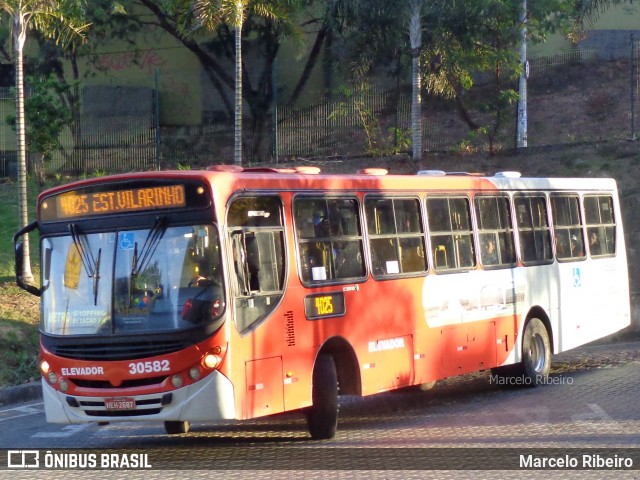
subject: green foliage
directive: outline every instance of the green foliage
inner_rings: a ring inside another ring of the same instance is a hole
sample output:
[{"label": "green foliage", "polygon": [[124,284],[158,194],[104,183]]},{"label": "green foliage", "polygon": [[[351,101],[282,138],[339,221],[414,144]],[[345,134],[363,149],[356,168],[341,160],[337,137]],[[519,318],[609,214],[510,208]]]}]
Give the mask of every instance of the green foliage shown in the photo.
[{"label": "green foliage", "polygon": [[398,154],[411,148],[412,142],[411,130],[394,127],[390,127],[388,131],[390,139],[392,139],[393,143],[393,147],[392,154]]},{"label": "green foliage", "polygon": [[[483,133],[491,151],[501,132],[507,112],[517,98],[514,83],[521,71],[518,47],[521,41],[522,23],[522,0],[430,0],[421,2],[422,44],[420,51],[421,74],[424,88],[429,94],[454,100],[461,117],[471,131]],[[357,14],[344,17],[343,29],[339,32],[345,45],[342,64],[358,82],[372,72],[386,72],[404,81],[408,81],[412,54],[407,27],[411,2],[404,0],[369,0],[362,9],[364,2],[357,0],[343,2],[352,6]],[[527,28],[529,41],[543,41],[549,33],[560,30],[567,31],[573,23],[578,6],[584,9],[586,3],[609,4],[613,2],[549,0],[528,1]],[[481,95],[473,95],[478,77],[491,82],[492,88],[483,90]]]},{"label": "green foliage", "polygon": [[[40,154],[40,159],[36,166],[39,184],[44,185],[44,164],[51,159],[52,153],[57,149],[61,148],[60,137],[63,130],[70,125],[72,118],[71,110],[61,101],[61,96],[68,92],[71,86],[59,82],[55,76],[51,75],[46,77],[26,77],[26,83],[30,90],[30,94],[25,101],[26,131],[29,141],[27,146],[29,151]],[[15,129],[16,125],[16,116],[9,116],[6,121]]]},{"label": "green foliage", "polygon": [[347,118],[354,117],[357,123],[362,129],[365,134],[366,141],[365,150],[369,155],[379,155],[383,153],[380,149],[380,127],[378,119],[373,110],[368,104],[367,99],[371,87],[368,83],[364,82],[352,88],[343,88],[342,93],[346,100],[339,102],[334,111],[329,115],[329,119],[340,117]]},{"label": "green foliage", "polygon": [[399,153],[410,149],[412,140],[410,130],[393,127],[388,128],[385,134],[382,129],[377,115],[371,105],[372,97],[371,86],[365,82],[357,86],[341,88],[341,93],[344,98],[329,115],[329,119],[342,118],[359,126],[365,134],[365,142],[364,149],[367,154],[373,156],[380,156]]}]

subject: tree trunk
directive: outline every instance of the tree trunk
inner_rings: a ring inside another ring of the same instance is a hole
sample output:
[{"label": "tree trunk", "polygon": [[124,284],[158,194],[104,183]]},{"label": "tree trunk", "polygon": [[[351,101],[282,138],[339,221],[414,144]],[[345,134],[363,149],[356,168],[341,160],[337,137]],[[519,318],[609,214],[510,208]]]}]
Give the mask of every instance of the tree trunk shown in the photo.
[{"label": "tree trunk", "polygon": [[420,58],[421,42],[421,0],[412,0],[411,5],[411,13],[409,29],[409,33],[411,46],[412,66],[412,93],[411,116],[412,142],[413,145],[412,154],[413,161],[417,161],[422,159],[422,125],[421,92]]},{"label": "tree trunk", "polygon": [[[19,205],[20,227],[28,226],[27,170],[26,142],[25,127],[23,51],[26,35],[26,26],[21,12],[17,11],[13,18],[13,34],[16,62],[16,129],[18,161],[17,167],[19,191],[18,198]],[[23,271],[15,273],[23,278],[24,283],[30,284],[34,283],[34,278],[31,270],[29,242],[29,236],[25,233],[23,243]]]},{"label": "tree trunk", "polygon": [[236,25],[235,36],[235,100],[234,115],[235,119],[234,124],[234,165],[242,165],[242,111],[243,107],[242,96],[242,47],[241,43],[242,37],[242,23],[241,21]]}]

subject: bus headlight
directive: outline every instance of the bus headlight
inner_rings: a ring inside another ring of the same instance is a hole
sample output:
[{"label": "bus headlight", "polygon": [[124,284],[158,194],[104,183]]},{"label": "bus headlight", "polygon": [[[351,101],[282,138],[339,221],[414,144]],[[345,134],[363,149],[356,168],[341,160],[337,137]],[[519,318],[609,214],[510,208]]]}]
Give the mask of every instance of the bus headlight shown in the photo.
[{"label": "bus headlight", "polygon": [[55,385],[56,381],[57,383],[58,378],[55,372],[51,371],[49,371],[47,375],[48,380],[51,385]]},{"label": "bus headlight", "polygon": [[192,380],[197,380],[201,377],[201,373],[199,368],[197,367],[192,367],[189,371],[189,375]]},{"label": "bus headlight", "polygon": [[66,379],[64,378],[60,378],[59,383],[59,387],[62,392],[66,392],[68,390],[69,386],[69,385]]},{"label": "bus headlight", "polygon": [[40,365],[41,374],[46,375],[49,373],[50,367],[50,366],[46,360],[43,360]]},{"label": "bus headlight", "polygon": [[217,355],[209,353],[203,357],[203,365],[208,368],[213,370],[217,367],[220,362],[220,358]]},{"label": "bus headlight", "polygon": [[179,375],[174,375],[171,379],[171,381],[172,385],[176,388],[178,388],[182,387],[183,383],[182,377]]}]

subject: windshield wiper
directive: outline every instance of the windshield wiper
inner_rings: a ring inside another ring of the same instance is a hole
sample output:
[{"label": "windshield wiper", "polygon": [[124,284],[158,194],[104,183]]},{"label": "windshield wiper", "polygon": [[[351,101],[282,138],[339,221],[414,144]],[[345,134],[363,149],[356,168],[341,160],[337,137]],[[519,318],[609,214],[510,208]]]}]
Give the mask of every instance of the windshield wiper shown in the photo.
[{"label": "windshield wiper", "polygon": [[85,249],[76,224],[70,224],[69,228],[72,240],[81,259],[83,266],[88,277],[93,279],[93,286],[94,304],[97,305],[97,297],[99,281],[100,277],[99,274],[101,255],[101,247],[98,252],[97,259],[94,256],[88,244],[86,249]]},{"label": "windshield wiper", "polygon": [[95,263],[95,266],[93,278],[93,287],[94,301],[94,305],[97,305],[98,288],[100,277],[100,271],[101,253],[102,249],[100,248],[98,252],[97,259]]},{"label": "windshield wiper", "polygon": [[167,228],[166,223],[166,217],[157,217],[146,238],[139,255],[138,252],[138,243],[135,241],[133,255],[131,276],[134,277],[138,275],[140,271],[144,269],[150,261],[154,254],[162,239]]},{"label": "windshield wiper", "polygon": [[78,229],[76,224],[70,224],[69,228],[72,240],[75,246],[80,257],[87,276],[92,277],[93,275],[93,270],[95,263],[94,259],[89,248],[87,248],[88,252],[85,249],[83,245],[79,234]]}]

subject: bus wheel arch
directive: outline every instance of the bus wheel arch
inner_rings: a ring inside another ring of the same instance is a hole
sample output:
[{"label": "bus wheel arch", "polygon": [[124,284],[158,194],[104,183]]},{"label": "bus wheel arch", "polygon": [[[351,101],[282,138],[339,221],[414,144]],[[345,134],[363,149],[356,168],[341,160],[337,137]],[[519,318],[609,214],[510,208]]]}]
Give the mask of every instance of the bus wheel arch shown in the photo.
[{"label": "bus wheel arch", "polygon": [[533,306],[530,310],[526,318],[525,324],[523,329],[523,333],[530,321],[535,318],[542,322],[546,329],[549,340],[552,354],[554,350],[554,344],[553,331],[551,327],[551,323],[547,314],[543,308],[539,306]]},{"label": "bus wheel arch", "polygon": [[520,346],[520,359],[518,363],[491,368],[492,375],[499,377],[499,384],[508,387],[535,387],[546,382],[550,369],[551,357],[553,350],[553,336],[549,319],[545,311],[541,307],[537,306],[530,309],[525,321],[518,341]]},{"label": "bus wheel arch", "polygon": [[358,360],[354,350],[350,344],[343,337],[331,337],[320,349],[319,354],[327,354],[333,357],[336,367],[340,395],[362,395],[362,387]]}]

